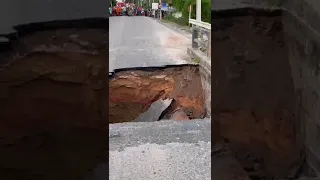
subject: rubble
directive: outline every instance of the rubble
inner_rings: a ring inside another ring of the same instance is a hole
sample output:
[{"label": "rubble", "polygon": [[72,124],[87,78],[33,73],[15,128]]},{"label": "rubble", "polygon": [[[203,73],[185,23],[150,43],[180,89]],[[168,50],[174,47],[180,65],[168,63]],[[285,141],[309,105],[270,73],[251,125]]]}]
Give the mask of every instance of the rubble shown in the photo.
[{"label": "rubble", "polygon": [[140,116],[133,121],[136,122],[151,122],[158,121],[160,117],[163,112],[164,111],[171,105],[172,99],[166,99],[164,100],[160,99],[152,103],[147,111],[139,115]]},{"label": "rubble", "polygon": [[185,113],[183,109],[179,108],[178,108],[173,112],[172,113],[170,117],[170,119],[175,120],[190,120],[186,113]]}]

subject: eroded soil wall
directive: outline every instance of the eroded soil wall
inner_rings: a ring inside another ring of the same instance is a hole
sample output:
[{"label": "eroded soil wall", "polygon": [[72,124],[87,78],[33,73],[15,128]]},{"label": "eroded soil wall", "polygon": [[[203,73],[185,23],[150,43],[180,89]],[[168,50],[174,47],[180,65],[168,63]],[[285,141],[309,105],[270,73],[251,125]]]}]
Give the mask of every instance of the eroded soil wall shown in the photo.
[{"label": "eroded soil wall", "polygon": [[232,148],[235,153],[238,154],[238,158],[247,169],[254,169],[258,166],[251,166],[254,164],[259,164],[260,168],[268,176],[286,177],[293,163],[300,159],[300,145],[297,141],[298,132],[296,127],[299,119],[298,115],[296,97],[294,93],[294,89],[289,62],[287,55],[286,43],[284,43],[281,15],[281,11],[268,12],[249,10],[231,10],[233,11],[213,12],[212,29],[213,27],[212,80],[212,102],[213,136],[217,141],[222,140],[226,141]]},{"label": "eroded soil wall", "polygon": [[107,123],[106,119],[108,86],[106,82],[107,74],[108,53],[107,48],[108,31],[101,29],[59,29],[55,30],[40,31],[25,35],[18,40],[14,40],[12,46],[13,50],[1,59],[2,68],[0,72],[0,164],[0,179],[82,179],[89,171],[102,161],[101,156],[106,155],[107,139]]},{"label": "eroded soil wall", "polygon": [[299,94],[301,98],[301,109],[300,113],[301,121],[301,128],[304,136],[307,160],[308,163],[317,173],[320,177],[320,121],[319,115],[320,103],[320,80],[319,66],[320,54],[320,28],[319,23],[320,13],[319,9],[320,5],[317,1],[310,1],[304,0],[300,1],[296,0],[294,1],[287,2],[286,7],[289,10],[283,12],[283,21],[286,34],[286,39],[288,46],[288,52],[292,69],[297,94]]},{"label": "eroded soil wall", "polygon": [[151,70],[140,68],[140,70],[131,69],[115,73],[109,80],[109,123],[129,122],[134,120],[142,113],[148,110],[148,109],[153,102],[160,99],[173,98],[174,100],[168,110],[173,111],[179,107],[183,109],[190,119],[197,118],[203,118],[205,115],[204,92],[202,88],[200,75],[198,66],[184,65]]}]

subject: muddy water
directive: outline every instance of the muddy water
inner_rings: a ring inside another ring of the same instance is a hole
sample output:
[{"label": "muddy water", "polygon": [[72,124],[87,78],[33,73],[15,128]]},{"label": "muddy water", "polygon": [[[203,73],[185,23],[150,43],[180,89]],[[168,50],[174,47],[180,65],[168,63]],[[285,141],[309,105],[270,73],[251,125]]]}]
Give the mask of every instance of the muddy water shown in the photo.
[{"label": "muddy water", "polygon": [[179,66],[161,69],[156,69],[151,71],[143,70],[129,70],[116,73],[109,81],[109,123],[116,123],[133,121],[135,119],[143,112],[147,111],[151,104],[155,101],[159,99],[173,98],[174,102],[169,108],[163,118],[168,118],[171,112],[178,108],[181,108],[188,115],[190,119],[201,118],[205,114],[204,99],[203,91],[201,85],[201,81],[199,73],[199,68],[196,66],[187,65],[185,66]]},{"label": "muddy water", "polygon": [[31,179],[35,180],[82,179],[86,174],[90,174],[90,170],[103,161],[106,154],[108,144],[107,133],[107,119],[104,115],[107,109],[107,71],[107,60],[108,56],[107,47],[107,31],[99,29],[86,30],[68,29],[61,29],[52,31],[43,31],[26,35],[19,40],[13,42],[13,50],[2,57],[1,62],[5,68],[0,71],[0,163],[0,179]]}]

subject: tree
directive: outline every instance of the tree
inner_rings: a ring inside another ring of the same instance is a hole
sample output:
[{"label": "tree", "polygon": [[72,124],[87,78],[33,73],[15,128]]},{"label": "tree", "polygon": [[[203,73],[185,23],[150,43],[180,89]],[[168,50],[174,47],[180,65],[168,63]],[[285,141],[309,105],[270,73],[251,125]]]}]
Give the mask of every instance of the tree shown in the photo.
[{"label": "tree", "polygon": [[116,5],[117,1],[115,0],[111,0],[110,3],[110,4],[112,7]]},{"label": "tree", "polygon": [[[193,10],[192,11],[191,18],[195,18],[196,14],[195,10],[196,8],[196,0],[172,0],[172,4],[178,11],[182,12],[182,16],[185,18],[188,18],[189,14],[189,6],[191,5]],[[211,23],[211,0],[202,0],[201,3],[201,11],[202,9],[201,15],[202,21]]]},{"label": "tree", "polygon": [[179,11],[181,12],[185,4],[186,0],[172,0],[172,3],[173,7],[174,7]]}]

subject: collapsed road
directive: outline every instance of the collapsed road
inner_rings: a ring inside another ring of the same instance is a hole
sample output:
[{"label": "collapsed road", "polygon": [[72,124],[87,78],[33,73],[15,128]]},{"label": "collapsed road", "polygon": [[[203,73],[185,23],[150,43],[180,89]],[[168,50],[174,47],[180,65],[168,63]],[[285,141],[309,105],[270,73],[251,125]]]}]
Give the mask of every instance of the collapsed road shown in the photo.
[{"label": "collapsed road", "polygon": [[[191,40],[146,17],[111,17],[110,19],[109,64],[109,164],[101,163],[94,171],[94,180],[102,180],[108,177],[113,180],[137,179],[142,180],[161,180],[196,179],[207,180],[211,179],[210,166],[211,130],[210,119],[205,119],[206,113],[203,89],[198,65],[188,65],[187,47],[191,47]],[[104,173],[109,168],[109,176]]]},{"label": "collapsed road", "polygon": [[[0,179],[30,179],[34,180],[77,179],[108,179],[107,168],[109,168],[111,179],[209,179],[232,179],[236,177],[243,179],[275,179],[281,177],[288,179],[296,179],[302,175],[310,175],[309,179],[316,179],[308,166],[302,163],[299,156],[300,148],[295,144],[294,115],[292,86],[286,62],[286,56],[282,54],[278,60],[279,66],[272,67],[267,65],[274,56],[261,59],[259,55],[252,52],[254,48],[269,49],[258,46],[262,36],[274,52],[264,52],[271,56],[283,48],[280,20],[277,15],[270,17],[261,17],[254,19],[246,16],[239,18],[216,21],[216,43],[220,43],[219,50],[214,66],[214,77],[228,78],[228,83],[213,88],[214,98],[213,104],[214,123],[213,130],[215,147],[211,150],[211,119],[200,119],[202,111],[192,110],[200,102],[194,101],[201,90],[196,66],[171,66],[151,70],[147,68],[115,71],[108,82],[115,87],[114,93],[128,93],[128,98],[114,98],[115,106],[122,104],[127,105],[125,100],[140,98],[145,106],[132,105],[138,109],[135,115],[120,122],[122,115],[128,115],[127,111],[120,109],[114,124],[109,124],[109,149],[107,149],[108,138],[106,131],[108,124],[106,115],[108,98],[107,67],[105,63],[108,58],[107,47],[105,41],[108,31],[104,29],[57,28],[40,32],[27,34],[12,42],[12,49],[2,59],[3,64],[0,74],[0,106],[2,110],[0,116],[1,121],[0,142]],[[192,121],[162,121],[142,123],[130,122],[142,112],[146,112],[152,103],[162,98],[169,98],[179,102],[180,92],[185,96],[181,99],[191,97],[195,99],[180,101],[180,108],[172,109],[172,114],[161,118],[165,119],[180,110],[190,107],[192,113],[186,113]],[[245,45],[241,44],[244,36],[250,36],[246,39],[259,39]],[[239,65],[230,71],[224,71],[228,62],[232,65]],[[268,73],[270,69],[282,75],[276,78]],[[230,45],[237,45],[235,55],[230,52]],[[240,85],[245,83],[252,88],[249,92]],[[197,87],[198,91],[191,93],[189,87]],[[250,49],[244,54],[239,54],[242,48]],[[223,58],[227,53],[231,58],[227,60]],[[270,80],[277,79],[277,85],[273,84]],[[245,33],[249,29],[256,33]],[[138,96],[139,93],[146,95],[145,97]],[[107,161],[108,150],[110,165]],[[223,72],[230,72],[227,77]],[[210,156],[215,160],[210,163]],[[212,167],[214,174],[209,173]],[[254,64],[259,68],[251,68]]]},{"label": "collapsed road", "polygon": [[[107,118],[108,86],[105,60],[109,58],[105,41],[108,31],[104,29],[86,29],[70,28],[49,30],[20,36],[19,40],[12,41],[12,48],[4,58],[0,75],[0,105],[1,109],[0,154],[0,179],[30,179],[34,180],[55,179],[105,179],[109,176],[105,168],[109,168],[111,179],[211,179],[232,179],[236,177],[243,179],[274,179],[278,177],[294,180],[312,170],[300,161],[300,148],[295,143],[295,115],[291,80],[286,62],[286,56],[282,54],[277,60],[278,66],[270,66],[270,59],[275,59],[274,52],[282,53],[283,44],[281,22],[278,15],[270,17],[245,17],[216,21],[215,43],[220,43],[220,51],[216,55],[213,74],[222,79],[227,78],[225,84],[213,88],[214,98],[213,105],[214,123],[213,130],[215,147],[211,150],[211,119],[200,119],[202,111],[191,110],[197,103],[192,95],[201,94],[201,88],[191,84],[200,82],[196,66],[176,66],[150,70],[142,69],[123,70],[113,73],[108,83],[115,86],[114,93],[128,93],[128,98],[113,98],[116,107],[121,104],[128,105],[125,100],[140,98],[138,102],[147,103],[140,107],[135,104],[131,107],[138,107],[135,115],[120,122],[122,115],[129,115],[122,108],[114,123],[109,125],[109,150],[106,129],[108,125]],[[179,102],[180,93],[191,93],[181,97],[193,97],[190,101],[180,100],[180,108],[172,109],[171,115],[189,106],[192,113],[186,113],[192,121],[162,121],[142,123],[130,122],[142,112],[148,110],[152,104],[161,98],[169,98]],[[151,51],[157,51],[155,58],[145,59],[133,66],[154,66],[163,62],[167,50],[150,42]],[[140,56],[143,48],[133,51],[122,51],[115,47],[116,56],[112,56],[113,69],[127,67],[121,65],[122,53],[132,53],[125,58]],[[265,54],[272,56],[263,59],[252,52],[255,48],[267,50]],[[260,46],[262,36],[271,48],[273,53]],[[138,42],[128,38],[116,38],[124,42]],[[192,94],[187,87],[197,87],[199,91]],[[237,66],[224,71],[227,66],[224,62]],[[247,83],[251,91],[247,91],[240,85]],[[237,52],[230,53],[230,48],[233,44]],[[278,77],[271,76],[268,70],[273,70],[273,75],[280,73]],[[245,38],[254,41],[242,44]],[[133,96],[140,93],[147,96]],[[242,47],[247,53],[241,54]],[[222,58],[227,54],[231,59]],[[108,150],[110,165],[107,161]],[[229,72],[229,76],[225,76],[224,72]],[[215,160],[210,163],[210,156]],[[210,174],[211,167],[215,173]],[[276,79],[276,84],[270,81]],[[160,35],[151,37],[165,37]]]},{"label": "collapsed road", "polygon": [[[108,29],[95,26],[108,23],[98,19],[96,23],[85,26],[79,25],[85,21],[79,21],[53,22],[29,24],[16,27],[17,32],[7,36],[10,41],[1,55],[0,88],[0,120],[0,168],[0,179],[8,180],[23,179],[41,180],[46,179],[93,179],[106,179],[108,175],[105,171],[96,175],[96,171],[107,162],[108,148],[108,137],[107,133],[108,123],[108,89],[111,84],[110,92],[115,96],[109,95],[120,111],[116,113],[117,108],[112,110],[115,115],[113,124],[109,128],[121,126],[126,128],[114,131],[123,130],[127,132],[120,132],[120,139],[125,137],[132,124],[128,123],[118,123],[132,121],[131,117],[123,120],[123,115],[131,114],[122,109],[119,105],[129,99],[146,103],[145,106],[137,106],[138,110],[134,113],[138,115],[148,109],[152,103],[162,98],[172,99],[170,106],[166,110],[166,114],[161,114],[159,118],[166,119],[174,118],[179,119],[192,119],[204,117],[203,97],[198,66],[190,65],[165,66],[153,69],[122,69],[113,71],[108,85],[107,63],[109,58],[107,46]],[[135,131],[141,135],[136,137],[146,137],[142,144],[135,144],[136,140],[127,138],[128,142],[124,142],[109,134],[110,145],[110,154],[115,154],[112,172],[114,179],[123,179],[123,174],[119,174],[119,165],[127,165],[116,161],[128,152],[126,147],[139,146],[148,149],[150,143],[153,148],[138,161],[133,156],[126,160],[127,163],[140,163],[143,159],[156,155],[160,161],[166,161],[169,157],[162,154],[180,148],[182,156],[186,151],[195,161],[200,154],[207,161],[198,160],[196,164],[190,163],[189,168],[194,177],[210,178],[210,120],[201,119],[185,122],[191,122],[186,124],[182,121],[166,121],[134,124],[133,126],[141,126],[141,131]],[[155,66],[158,58],[163,59],[168,54],[169,60],[183,60],[182,49],[176,51],[175,36],[173,32],[163,44],[168,48],[161,48],[160,55],[155,55]],[[149,126],[154,126],[155,130],[148,134],[143,133]],[[181,138],[177,139],[175,133],[180,126]],[[174,179],[179,178],[179,174],[174,174],[174,169],[171,174]],[[137,85],[135,90],[128,91],[131,85]],[[131,92],[140,93],[146,97],[136,96]],[[199,153],[193,153],[194,146],[199,149]],[[167,132],[161,129],[162,125],[168,127]],[[135,172],[130,171],[130,176],[135,177]],[[167,163],[177,162],[178,157]],[[129,96],[120,95],[129,91]],[[151,135],[155,138],[162,141],[153,141]],[[165,165],[158,170],[164,172]],[[139,153],[139,147],[133,154]],[[183,115],[177,118],[179,112]],[[162,60],[159,64],[164,65]],[[192,135],[193,141],[189,139]],[[157,162],[147,162],[152,164]]]},{"label": "collapsed road", "polygon": [[[135,17],[121,16],[119,17],[110,17],[110,21],[109,58],[109,123],[114,123],[134,121],[154,121],[159,119],[179,119],[184,120],[188,119],[203,118],[205,113],[204,102],[204,98],[199,70],[198,66],[186,65],[190,58],[187,53],[187,48],[191,46],[191,40],[172,29],[165,26],[151,18],[143,17]],[[169,104],[163,104],[162,100],[166,98],[172,99]],[[151,117],[153,113],[155,117]]]},{"label": "collapsed road", "polygon": [[[187,58],[187,47],[192,42],[145,17],[134,17],[129,20],[122,17],[108,20],[108,3],[104,0],[88,2],[61,1],[63,0],[47,1],[36,0],[31,3],[18,0],[0,2],[0,21],[0,41],[5,44],[0,55],[1,64],[0,77],[0,180],[19,180],[23,179],[38,180],[58,180],[105,179],[109,176],[108,171],[96,172],[108,162],[108,150],[112,156],[111,169],[112,179],[139,179],[134,171],[123,173],[121,171],[144,162],[146,166],[155,163],[143,161],[155,156],[159,163],[165,161],[173,167],[170,174],[173,179],[179,179],[179,174],[175,174],[177,168],[174,163],[181,162],[181,155],[188,161],[184,166],[180,166],[180,171],[187,171],[194,177],[199,177],[203,179],[210,179],[210,121],[202,119],[198,121],[164,121],[134,124],[126,123],[110,124],[110,131],[115,130],[116,137],[109,137],[110,142],[109,146],[114,148],[108,149],[108,85],[107,63],[110,62],[109,73],[116,69],[128,67],[159,66],[185,63]],[[191,71],[198,82],[197,67],[175,67],[171,70],[183,69],[172,75],[167,74],[169,81],[185,77],[185,72]],[[166,166],[161,166],[154,172],[150,171],[150,180],[158,174],[165,173]],[[129,133],[130,127],[138,127],[133,131],[140,136],[130,136],[140,139],[141,144],[135,139],[126,138]],[[167,96],[174,99],[171,105],[180,99],[171,90]],[[173,85],[179,81],[163,82],[174,90]],[[134,158],[142,148],[146,152],[139,155],[140,159]],[[202,117],[198,114],[187,113],[188,117]],[[177,148],[181,151],[170,156],[167,152],[174,152]],[[121,161],[128,151],[132,155]],[[162,70],[153,72],[156,78]],[[144,73],[133,72],[143,77]],[[164,88],[160,83],[155,87]],[[108,51],[108,38],[111,43]],[[190,83],[188,75],[185,82]],[[198,153],[194,153],[194,148],[198,149]],[[148,150],[151,142],[152,151]],[[181,85],[177,90],[182,92]],[[178,107],[175,112],[181,112]],[[117,129],[120,125],[125,128]],[[121,138],[128,140],[121,142]],[[176,156],[170,161],[171,156]],[[189,174],[184,173],[184,178]],[[142,172],[146,169],[138,169]],[[120,130],[119,139],[117,134]],[[178,140],[176,135],[181,136]]]},{"label": "collapsed road", "polygon": [[[206,114],[204,103],[204,93],[202,88],[198,65],[174,65],[176,66],[171,66],[140,68],[134,68],[117,70],[115,74],[109,77],[109,123],[116,123],[133,121],[139,117],[139,121],[149,121],[155,117],[155,120],[162,119],[177,119],[178,117],[173,118],[173,116],[178,115],[179,109],[183,111],[187,117],[183,119],[195,119],[204,118]],[[164,108],[156,105],[159,100],[169,99],[171,99],[170,103]],[[147,115],[150,110],[153,117]],[[138,116],[142,113],[148,113],[143,116]],[[180,112],[179,118],[183,116]],[[151,108],[154,106],[158,108]]]}]

